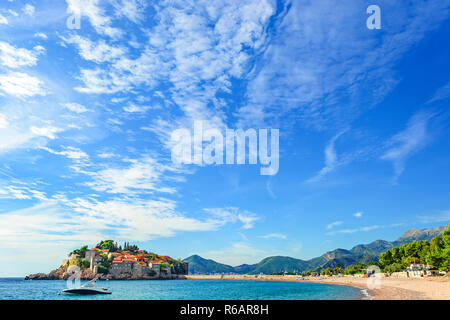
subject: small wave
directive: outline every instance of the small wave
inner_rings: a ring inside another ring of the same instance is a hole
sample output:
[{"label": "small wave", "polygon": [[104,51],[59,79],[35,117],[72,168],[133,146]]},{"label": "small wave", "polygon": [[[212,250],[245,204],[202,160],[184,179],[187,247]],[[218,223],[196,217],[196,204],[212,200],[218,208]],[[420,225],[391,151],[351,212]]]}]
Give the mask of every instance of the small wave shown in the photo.
[{"label": "small wave", "polygon": [[368,291],[367,289],[360,289],[360,291],[362,295],[364,300],[369,299],[373,298],[372,297]]}]

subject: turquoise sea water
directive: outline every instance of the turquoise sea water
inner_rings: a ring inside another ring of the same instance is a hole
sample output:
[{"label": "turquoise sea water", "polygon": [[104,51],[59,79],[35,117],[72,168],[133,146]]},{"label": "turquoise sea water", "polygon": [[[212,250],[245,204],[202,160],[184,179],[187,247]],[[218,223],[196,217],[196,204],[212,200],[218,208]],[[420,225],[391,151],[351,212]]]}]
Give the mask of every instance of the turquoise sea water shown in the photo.
[{"label": "turquoise sea water", "polygon": [[359,299],[361,295],[360,289],[344,286],[300,282],[254,281],[187,280],[115,281],[98,281],[96,286],[109,288],[113,293],[108,295],[83,296],[67,294],[56,294],[67,287],[65,281],[58,280],[54,281],[47,280],[39,281],[26,281],[20,278],[0,278],[0,300],[126,300],[223,300],[227,299],[244,300],[313,300],[318,299],[322,300],[339,299]]}]

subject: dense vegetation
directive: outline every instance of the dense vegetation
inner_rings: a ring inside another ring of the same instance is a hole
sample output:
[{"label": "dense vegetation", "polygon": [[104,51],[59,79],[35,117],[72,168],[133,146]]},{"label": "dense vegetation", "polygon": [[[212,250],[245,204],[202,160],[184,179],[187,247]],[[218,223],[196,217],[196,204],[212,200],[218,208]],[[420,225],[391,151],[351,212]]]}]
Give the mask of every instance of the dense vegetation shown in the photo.
[{"label": "dense vegetation", "polygon": [[379,261],[380,267],[384,269],[388,272],[394,272],[404,268],[412,263],[418,263],[430,265],[437,269],[444,271],[450,270],[450,228],[448,228],[442,232],[442,234],[431,239],[431,241],[417,241],[405,244],[400,247],[395,247],[381,254]]},{"label": "dense vegetation", "polygon": [[[334,268],[325,268],[320,270],[320,274],[325,275],[339,274],[342,273],[350,275],[366,272],[368,265],[376,265],[384,272],[391,273],[405,270],[407,266],[413,263],[428,265],[436,269],[443,271],[450,271],[450,229],[449,227],[439,235],[434,237],[430,241],[424,240],[420,240],[405,244],[395,247],[380,254],[378,262],[371,262],[366,264],[360,263],[348,266],[343,271],[339,265]],[[314,271],[308,271],[307,274],[312,274]]]}]

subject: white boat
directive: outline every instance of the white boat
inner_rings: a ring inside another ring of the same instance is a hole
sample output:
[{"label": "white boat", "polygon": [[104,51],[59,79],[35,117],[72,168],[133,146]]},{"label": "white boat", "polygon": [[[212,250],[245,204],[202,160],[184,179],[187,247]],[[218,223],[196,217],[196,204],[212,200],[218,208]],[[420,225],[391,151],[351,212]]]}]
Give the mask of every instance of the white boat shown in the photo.
[{"label": "white boat", "polygon": [[101,288],[96,286],[95,283],[97,279],[98,278],[96,278],[80,286],[82,287],[65,289],[61,292],[67,293],[84,295],[105,294],[110,294],[113,293],[106,288]]}]

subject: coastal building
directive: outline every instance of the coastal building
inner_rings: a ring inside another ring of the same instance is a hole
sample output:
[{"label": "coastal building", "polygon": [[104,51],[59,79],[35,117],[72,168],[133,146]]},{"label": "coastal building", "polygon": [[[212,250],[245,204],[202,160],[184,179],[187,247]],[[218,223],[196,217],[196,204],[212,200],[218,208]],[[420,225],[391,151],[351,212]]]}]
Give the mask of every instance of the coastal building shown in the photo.
[{"label": "coastal building", "polygon": [[[187,274],[188,266],[186,262],[180,263],[168,256],[161,256],[141,250],[136,251],[124,250],[120,252],[111,252],[107,249],[92,248],[85,251],[84,257],[82,257],[78,254],[72,254],[69,259],[86,259],[90,264],[90,268],[94,273],[98,273],[98,269],[101,263],[108,259],[110,262],[110,266],[108,272],[116,276],[122,275],[139,276],[169,276],[174,273],[177,274]],[[69,260],[67,259],[63,261],[64,266]]]},{"label": "coastal building", "polygon": [[110,272],[115,275],[124,274],[132,274],[132,262],[128,260],[129,261],[123,261],[127,259],[118,258],[115,258],[112,263],[111,265]]},{"label": "coastal building", "polygon": [[89,261],[90,265],[90,269],[95,273],[97,273],[98,269],[98,264],[102,261],[102,257],[100,256],[101,250],[97,248],[92,248],[94,249],[87,250],[85,254],[85,259]]}]

